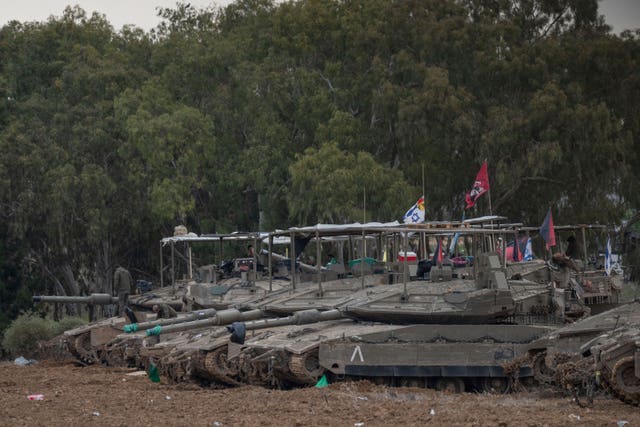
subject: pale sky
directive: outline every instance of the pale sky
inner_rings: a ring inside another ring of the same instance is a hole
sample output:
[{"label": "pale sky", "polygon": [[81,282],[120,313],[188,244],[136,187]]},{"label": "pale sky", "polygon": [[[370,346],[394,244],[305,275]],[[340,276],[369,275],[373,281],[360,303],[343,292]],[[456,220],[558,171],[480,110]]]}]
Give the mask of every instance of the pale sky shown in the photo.
[{"label": "pale sky", "polygon": [[[12,20],[24,21],[46,21],[50,15],[60,16],[67,5],[80,5],[90,16],[93,11],[97,11],[106,15],[107,19],[117,31],[125,24],[133,24],[147,31],[156,26],[160,21],[156,13],[156,7],[165,7],[174,8],[177,0],[14,0],[0,0],[0,27]],[[624,29],[635,29],[640,28],[640,0],[600,0],[600,13],[605,15],[608,24],[613,26],[614,32],[618,33]],[[193,5],[200,8],[211,6],[225,6],[234,0],[186,0]]]},{"label": "pale sky", "polygon": [[[161,20],[157,15],[156,7],[175,8],[177,0],[0,0],[0,27],[12,20],[24,21],[46,21],[51,14],[57,17],[62,15],[66,5],[78,5],[87,12],[88,17],[95,11],[102,13],[117,31],[127,24],[133,24],[147,31],[156,26]],[[224,6],[230,4],[233,0],[185,0],[184,3],[190,3],[193,7],[204,8],[211,6]]]}]

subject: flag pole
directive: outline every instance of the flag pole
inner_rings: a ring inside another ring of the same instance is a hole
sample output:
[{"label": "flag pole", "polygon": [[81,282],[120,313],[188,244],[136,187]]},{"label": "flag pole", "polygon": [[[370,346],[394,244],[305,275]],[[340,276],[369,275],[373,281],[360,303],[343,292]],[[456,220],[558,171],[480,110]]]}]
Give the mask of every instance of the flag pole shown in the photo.
[{"label": "flag pole", "polygon": [[[366,222],[367,222],[366,217],[366,186],[363,186],[363,227]],[[363,252],[364,252],[362,256],[363,260],[366,255],[366,241],[364,238],[364,227],[363,230]]]},{"label": "flag pole", "polygon": [[[490,216],[493,216],[492,210],[490,184],[488,189],[487,189],[489,205],[489,212]],[[495,249],[496,247],[495,236],[493,233],[491,236],[493,250],[497,250]],[[506,268],[506,248],[502,248],[500,249],[504,252],[503,253],[504,264]],[[487,164],[487,159],[485,158],[483,163]],[[491,220],[491,226],[493,229],[493,220]],[[487,168],[487,181],[488,179],[488,166]]]},{"label": "flag pole", "polygon": [[[491,192],[490,190],[491,186],[489,186],[488,190],[487,190],[489,202],[489,210],[490,216],[493,216],[492,209],[491,196]],[[486,157],[484,160],[485,164],[487,161]],[[487,180],[488,178],[488,167],[487,169]]]},{"label": "flag pole", "polygon": [[425,178],[424,167],[424,163],[422,163],[422,195],[424,198],[425,194]]},{"label": "flag pole", "polygon": [[365,286],[364,273],[364,264],[366,257],[366,239],[365,235],[364,224],[366,224],[366,184],[363,188],[363,222],[362,235],[363,243],[362,241],[363,252],[361,256],[361,264],[360,262],[361,267],[362,285],[363,290]]},{"label": "flag pole", "polygon": [[[423,257],[424,259],[428,259],[428,253],[426,237],[425,232],[421,233],[422,237],[421,241],[422,245]],[[422,162],[422,197],[425,198],[425,181],[424,162]],[[425,208],[425,221],[426,219],[426,200],[423,199],[424,204]]]}]

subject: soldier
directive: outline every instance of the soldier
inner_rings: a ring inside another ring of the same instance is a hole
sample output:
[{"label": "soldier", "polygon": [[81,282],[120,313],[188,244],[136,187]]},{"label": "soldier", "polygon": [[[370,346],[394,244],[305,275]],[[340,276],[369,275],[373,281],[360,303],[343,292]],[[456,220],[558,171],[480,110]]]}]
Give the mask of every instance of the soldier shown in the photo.
[{"label": "soldier", "polygon": [[177,317],[177,312],[169,305],[165,303],[160,303],[162,304],[157,304],[153,305],[152,310],[157,314],[157,318],[160,319],[173,318]]},{"label": "soldier", "polygon": [[120,266],[118,266],[114,273],[114,279],[113,288],[115,293],[118,298],[118,315],[124,315],[124,309],[127,303],[129,295],[132,291],[133,282],[131,275],[128,270]]},{"label": "soldier", "polygon": [[565,255],[570,258],[579,260],[582,259],[582,249],[575,237],[576,236],[570,235],[567,240],[567,248],[565,252]]},{"label": "soldier", "polygon": [[189,312],[193,311],[193,306],[194,300],[193,298],[186,295],[185,294],[182,298],[182,306],[181,311],[184,312]]}]

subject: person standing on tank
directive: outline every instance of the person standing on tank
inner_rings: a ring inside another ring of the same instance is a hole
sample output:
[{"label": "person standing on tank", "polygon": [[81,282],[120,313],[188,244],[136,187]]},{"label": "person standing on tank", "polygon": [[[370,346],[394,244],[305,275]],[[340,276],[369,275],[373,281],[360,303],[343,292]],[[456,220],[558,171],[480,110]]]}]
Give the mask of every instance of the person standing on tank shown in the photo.
[{"label": "person standing on tank", "polygon": [[128,302],[128,298],[132,291],[133,283],[132,277],[129,271],[122,266],[118,266],[114,273],[113,288],[115,293],[118,298],[118,315],[124,315],[124,309]]}]

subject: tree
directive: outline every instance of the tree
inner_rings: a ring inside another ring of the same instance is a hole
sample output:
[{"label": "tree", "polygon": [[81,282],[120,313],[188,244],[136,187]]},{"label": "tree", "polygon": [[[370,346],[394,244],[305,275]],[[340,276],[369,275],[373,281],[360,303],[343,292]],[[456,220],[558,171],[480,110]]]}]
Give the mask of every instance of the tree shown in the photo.
[{"label": "tree", "polygon": [[318,149],[308,148],[303,155],[298,155],[295,162],[290,168],[292,182],[288,202],[293,221],[298,224],[321,223],[346,223],[367,220],[386,222],[401,218],[404,213],[398,210],[398,206],[409,207],[418,191],[407,184],[399,171],[390,170],[378,164],[369,153],[361,152],[351,154],[339,149],[336,143],[325,143]]}]

